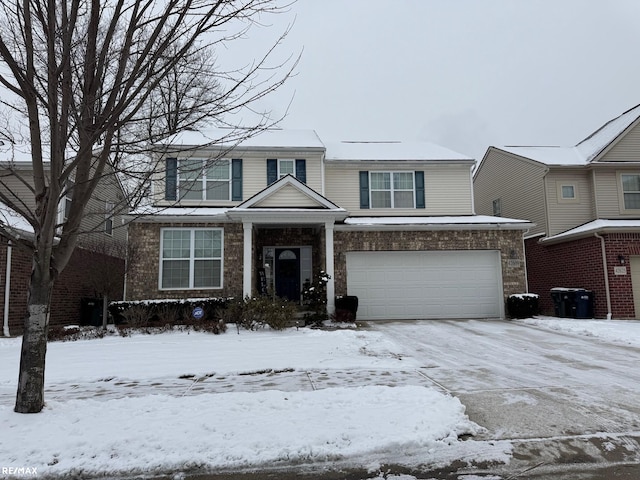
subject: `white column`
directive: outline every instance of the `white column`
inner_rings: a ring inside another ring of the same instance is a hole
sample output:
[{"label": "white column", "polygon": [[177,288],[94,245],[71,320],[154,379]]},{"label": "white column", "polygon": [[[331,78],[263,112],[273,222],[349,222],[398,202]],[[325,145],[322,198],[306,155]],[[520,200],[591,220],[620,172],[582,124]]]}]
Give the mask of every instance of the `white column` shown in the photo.
[{"label": "white column", "polygon": [[252,290],[252,273],[253,269],[252,258],[252,252],[253,248],[252,243],[252,222],[243,222],[244,239],[243,246],[243,298],[251,296]]},{"label": "white column", "polygon": [[334,222],[325,222],[325,244],[326,272],[330,277],[330,278],[326,286],[327,298],[327,314],[332,315],[335,311],[335,281],[334,277],[335,273],[334,268]]}]

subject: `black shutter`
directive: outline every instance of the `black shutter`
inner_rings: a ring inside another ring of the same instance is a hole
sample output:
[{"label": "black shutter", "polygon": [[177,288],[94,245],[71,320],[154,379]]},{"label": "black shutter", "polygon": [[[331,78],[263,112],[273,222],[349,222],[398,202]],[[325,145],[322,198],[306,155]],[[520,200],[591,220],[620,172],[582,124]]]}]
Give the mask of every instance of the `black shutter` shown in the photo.
[{"label": "black shutter", "polygon": [[425,208],[425,194],[424,175],[424,171],[415,171],[415,200],[416,208]]},{"label": "black shutter", "polygon": [[243,197],[243,180],[242,159],[232,159],[232,201],[242,201]]},{"label": "black shutter", "polygon": [[277,159],[267,159],[267,185],[269,185],[273,183],[277,180]]},{"label": "black shutter", "polygon": [[170,200],[175,201],[177,198],[177,158],[167,158],[166,161],[165,188],[165,200]]},{"label": "black shutter", "polygon": [[295,160],[296,170],[296,178],[301,182],[306,184],[306,160],[304,159],[297,159]]},{"label": "black shutter", "polygon": [[360,181],[360,209],[370,209],[369,200],[369,171],[359,171]]}]

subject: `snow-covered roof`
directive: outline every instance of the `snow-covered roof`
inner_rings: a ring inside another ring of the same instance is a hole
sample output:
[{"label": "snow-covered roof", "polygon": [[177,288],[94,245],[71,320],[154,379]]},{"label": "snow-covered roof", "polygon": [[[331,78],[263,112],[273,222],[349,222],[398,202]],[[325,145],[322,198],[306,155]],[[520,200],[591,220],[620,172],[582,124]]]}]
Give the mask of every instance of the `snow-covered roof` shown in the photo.
[{"label": "snow-covered roof", "polygon": [[355,227],[406,227],[417,226],[440,227],[453,227],[462,228],[471,226],[484,227],[488,227],[528,229],[534,226],[530,221],[524,220],[490,216],[484,215],[463,215],[459,216],[448,216],[396,217],[352,217],[348,218],[343,222],[347,225]]},{"label": "snow-covered roof", "polygon": [[150,216],[173,217],[185,216],[186,217],[199,217],[206,216],[210,217],[215,216],[224,216],[230,208],[197,207],[161,207],[146,205],[129,212],[129,216]]},{"label": "snow-covered roof", "polygon": [[453,160],[474,162],[472,158],[441,146],[426,142],[398,142],[394,141],[382,142],[369,142],[343,141],[341,142],[325,142],[326,148],[325,158],[330,161],[348,160],[353,161],[385,161],[389,160],[398,161]]},{"label": "snow-covered roof", "polygon": [[180,147],[190,147],[213,146],[225,148],[257,148],[324,149],[324,145],[314,130],[291,129],[268,129],[253,133],[248,130],[217,128],[208,128],[197,131],[185,131],[171,136],[159,142],[158,145]]},{"label": "snow-covered roof", "polygon": [[566,231],[559,234],[547,237],[541,240],[545,243],[549,242],[564,241],[577,238],[589,236],[599,232],[610,230],[625,231],[640,231],[640,219],[624,219],[620,220],[602,219],[598,219]]},{"label": "snow-covered roof", "polygon": [[576,145],[571,147],[553,146],[505,146],[497,147],[501,150],[531,159],[550,166],[575,166],[586,165],[591,162],[637,120],[640,116],[640,104],[628,110],[619,116],[609,121]]}]

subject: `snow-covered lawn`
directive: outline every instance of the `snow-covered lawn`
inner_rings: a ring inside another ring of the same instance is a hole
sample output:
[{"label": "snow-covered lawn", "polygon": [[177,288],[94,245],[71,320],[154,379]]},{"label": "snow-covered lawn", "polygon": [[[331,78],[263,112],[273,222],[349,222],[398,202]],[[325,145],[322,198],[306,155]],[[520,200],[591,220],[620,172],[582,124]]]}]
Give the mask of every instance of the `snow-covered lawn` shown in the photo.
[{"label": "snow-covered lawn", "polygon": [[305,329],[276,332],[268,330],[236,333],[235,327],[220,335],[181,332],[50,343],[47,358],[47,405],[41,414],[24,416],[13,412],[21,339],[0,339],[0,468],[36,468],[38,476],[73,474],[74,478],[92,475],[116,475],[120,473],[203,471],[208,469],[245,468],[330,461],[356,465],[374,464],[386,452],[425,452],[456,447],[459,435],[476,433],[480,428],[468,419],[459,400],[428,387],[403,384],[402,377],[416,362],[397,353],[403,350],[380,333],[369,330],[324,331]]},{"label": "snow-covered lawn", "polygon": [[552,330],[578,335],[593,337],[609,342],[640,347],[640,321],[632,320],[603,320],[560,318],[539,316],[534,318],[518,320],[526,324],[532,325]]}]

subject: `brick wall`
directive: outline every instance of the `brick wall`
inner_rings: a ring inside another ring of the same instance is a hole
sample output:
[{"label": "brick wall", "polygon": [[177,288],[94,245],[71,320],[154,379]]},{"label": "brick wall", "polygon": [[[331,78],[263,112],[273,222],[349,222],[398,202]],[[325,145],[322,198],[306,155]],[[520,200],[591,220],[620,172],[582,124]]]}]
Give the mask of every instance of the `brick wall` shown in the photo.
[{"label": "brick wall", "polygon": [[501,251],[502,273],[505,300],[508,295],[516,293],[522,293],[526,292],[523,244],[521,231],[380,231],[349,231],[339,230],[335,232],[334,247],[336,253],[335,270],[335,284],[336,294],[346,294],[346,255],[340,254],[352,251],[393,251],[460,250],[497,250]]},{"label": "brick wall", "polygon": [[224,228],[223,288],[217,289],[161,291],[159,287],[160,245],[160,228],[175,226],[171,224],[149,223],[131,223],[129,227],[130,255],[127,276],[127,300],[171,298],[233,296],[242,298],[243,266],[243,224],[218,223],[180,224],[180,227]]},{"label": "brick wall", "polygon": [[[67,266],[61,273],[54,286],[50,317],[50,325],[68,325],[81,323],[81,299],[86,298],[100,298],[103,291],[108,291],[109,298],[115,300],[122,299],[124,283],[124,260],[77,248]],[[9,328],[12,335],[21,334],[27,309],[27,296],[32,264],[30,252],[14,246],[12,250],[11,265],[11,278],[9,302]],[[4,296],[6,280],[7,244],[6,240],[0,240],[0,316],[4,310]]]},{"label": "brick wall", "polygon": [[[554,307],[549,291],[554,287],[584,288],[594,292],[595,318],[606,318],[607,312],[606,292],[600,239],[592,237],[549,246],[539,243],[539,237],[525,241],[529,287],[530,291],[540,295],[542,313],[553,315]],[[613,318],[635,318],[629,259],[629,255],[638,254],[640,234],[611,234],[603,236],[605,241],[612,314]],[[627,275],[615,275],[615,266],[621,266],[618,255],[624,256]]]}]

